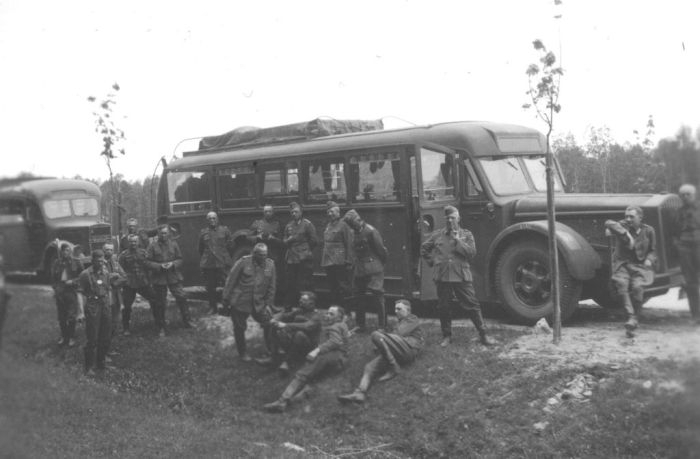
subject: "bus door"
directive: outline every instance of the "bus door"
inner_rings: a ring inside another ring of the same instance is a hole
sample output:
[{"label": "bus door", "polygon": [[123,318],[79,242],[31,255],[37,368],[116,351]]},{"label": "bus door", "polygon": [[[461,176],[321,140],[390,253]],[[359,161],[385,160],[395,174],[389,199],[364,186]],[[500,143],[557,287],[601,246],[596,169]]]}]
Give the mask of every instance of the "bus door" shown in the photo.
[{"label": "bus door", "polygon": [[[424,146],[419,151],[418,169],[416,173],[418,195],[417,199],[418,219],[417,225],[419,229],[421,243],[426,241],[432,232],[445,227],[444,205],[456,205],[455,168],[455,153],[444,148],[439,148]],[[424,301],[437,300],[437,290],[433,278],[433,268],[421,257],[419,267],[420,289],[420,299]]]},{"label": "bus door", "polygon": [[25,216],[25,204],[22,199],[14,198],[4,198],[0,200],[0,232],[3,236],[2,253],[7,271],[27,271],[35,269],[36,266],[30,265],[30,246]]},{"label": "bus door", "polygon": [[475,239],[477,251],[477,255],[473,261],[471,270],[474,278],[474,287],[479,298],[487,298],[488,292],[485,283],[486,256],[491,243],[502,227],[502,213],[498,212],[494,203],[488,198],[471,162],[466,153],[462,152],[459,162],[460,188],[460,206],[461,226],[471,231]]}]

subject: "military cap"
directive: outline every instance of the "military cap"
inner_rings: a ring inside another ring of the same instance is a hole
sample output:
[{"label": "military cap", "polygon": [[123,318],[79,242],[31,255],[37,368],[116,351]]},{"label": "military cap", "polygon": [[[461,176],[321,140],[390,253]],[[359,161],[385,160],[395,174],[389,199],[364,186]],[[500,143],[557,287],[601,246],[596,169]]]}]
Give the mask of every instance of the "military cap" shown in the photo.
[{"label": "military cap", "polygon": [[128,220],[127,218],[126,225],[129,226],[137,226],[138,224],[138,222],[136,218],[129,218]]},{"label": "military cap", "polygon": [[328,201],[326,205],[327,206],[327,210],[329,210],[336,207],[340,207],[336,202],[332,201]]},{"label": "military cap", "polygon": [[452,206],[449,205],[444,207],[445,216],[450,216],[454,214],[459,214],[459,211],[453,206]]},{"label": "military cap", "polygon": [[351,209],[347,211],[343,217],[344,222],[345,221],[351,221],[361,217],[359,215],[354,209]]},{"label": "military cap", "polygon": [[100,249],[96,249],[92,251],[92,258],[95,258],[104,257],[104,252]]},{"label": "military cap", "polygon": [[289,205],[290,209],[294,209],[297,208],[301,210],[301,205],[299,203],[292,201]]},{"label": "military cap", "polygon": [[258,253],[267,252],[268,249],[266,244],[262,243],[258,243],[254,245],[253,251],[254,253]]},{"label": "military cap", "polygon": [[114,250],[114,244],[110,243],[105,243],[103,246],[103,250],[105,250],[109,249]]}]

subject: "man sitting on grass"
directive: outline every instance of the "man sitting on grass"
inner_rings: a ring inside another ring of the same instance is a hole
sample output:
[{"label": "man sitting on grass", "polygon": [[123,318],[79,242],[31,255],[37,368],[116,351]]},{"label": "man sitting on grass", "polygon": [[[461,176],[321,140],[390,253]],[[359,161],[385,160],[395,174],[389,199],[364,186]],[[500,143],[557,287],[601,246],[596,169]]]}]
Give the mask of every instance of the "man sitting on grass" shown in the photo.
[{"label": "man sitting on grass", "polygon": [[419,319],[411,313],[410,301],[401,299],[395,303],[395,313],[398,319],[393,334],[380,330],[374,331],[371,335],[372,342],[379,353],[379,355],[365,365],[362,377],[357,389],[352,393],[338,396],[339,402],[352,402],[363,403],[366,398],[366,394],[373,380],[380,374],[379,381],[386,381],[395,377],[401,370],[400,364],[408,364],[414,361],[424,344],[424,338]]},{"label": "man sitting on grass", "polygon": [[323,318],[316,308],[316,296],[313,292],[303,291],[301,295],[298,307],[286,312],[281,312],[274,315],[270,322],[271,328],[270,337],[271,357],[255,359],[259,363],[264,365],[281,363],[278,369],[285,374],[289,371],[289,362],[303,360],[306,354],[312,350],[318,345],[322,327]]},{"label": "man sitting on grass", "polygon": [[286,388],[280,398],[276,401],[262,406],[265,411],[279,413],[285,411],[294,395],[304,390],[308,383],[318,379],[322,374],[332,370],[342,370],[347,359],[349,331],[344,321],[345,313],[341,306],[329,306],[325,316],[325,323],[322,331],[321,344],[306,355],[307,361]]}]

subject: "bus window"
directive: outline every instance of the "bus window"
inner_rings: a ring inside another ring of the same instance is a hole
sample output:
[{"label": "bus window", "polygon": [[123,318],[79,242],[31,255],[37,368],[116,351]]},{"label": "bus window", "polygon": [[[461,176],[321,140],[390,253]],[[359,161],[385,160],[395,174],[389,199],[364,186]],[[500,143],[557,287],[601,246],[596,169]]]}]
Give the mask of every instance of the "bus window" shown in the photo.
[{"label": "bus window", "polygon": [[93,198],[79,198],[77,199],[72,199],[71,204],[73,211],[74,216],[97,216],[99,211],[98,206],[97,200]]},{"label": "bus window", "polygon": [[23,201],[14,199],[4,199],[0,201],[0,215],[17,215],[24,216],[24,205]]},{"label": "bus window", "polygon": [[210,173],[203,171],[177,171],[170,172],[167,176],[170,210],[174,213],[179,213],[191,211],[203,211],[211,209],[212,205],[210,194]]},{"label": "bus window", "polygon": [[308,166],[307,199],[308,203],[324,203],[330,200],[341,203],[345,203],[347,199],[343,160],[337,159],[321,159],[309,161]]},{"label": "bus window", "polygon": [[45,213],[47,218],[52,219],[71,217],[70,201],[66,199],[61,200],[48,200],[43,202],[44,213]]},{"label": "bus window", "polygon": [[255,171],[253,165],[239,165],[222,168],[217,170],[217,183],[221,198],[221,208],[226,209],[247,208],[255,206]]},{"label": "bus window", "polygon": [[453,156],[424,148],[421,148],[421,164],[423,187],[423,198],[426,200],[440,200],[453,199],[455,193],[453,176],[454,166],[454,161]]},{"label": "bus window", "polygon": [[264,204],[280,205],[289,203],[298,199],[299,191],[298,164],[295,160],[284,163],[263,166],[262,194],[261,194]]},{"label": "bus window", "polygon": [[350,157],[349,174],[354,195],[353,202],[390,202],[399,200],[399,177],[400,165],[398,153],[378,153],[355,155]]},{"label": "bus window", "polygon": [[527,182],[524,172],[517,158],[513,156],[501,157],[490,158],[479,158],[480,163],[495,193],[499,195],[512,195],[530,192],[530,187]]},{"label": "bus window", "polygon": [[474,168],[469,159],[465,159],[463,162],[462,175],[461,173],[464,196],[469,197],[478,197],[483,196],[483,189],[476,175]]},{"label": "bus window", "polygon": [[[537,156],[524,157],[523,160],[535,187],[536,191],[546,192],[546,160],[544,156],[540,155],[535,155]],[[561,183],[559,175],[554,167],[554,190],[558,192],[564,191]]]}]

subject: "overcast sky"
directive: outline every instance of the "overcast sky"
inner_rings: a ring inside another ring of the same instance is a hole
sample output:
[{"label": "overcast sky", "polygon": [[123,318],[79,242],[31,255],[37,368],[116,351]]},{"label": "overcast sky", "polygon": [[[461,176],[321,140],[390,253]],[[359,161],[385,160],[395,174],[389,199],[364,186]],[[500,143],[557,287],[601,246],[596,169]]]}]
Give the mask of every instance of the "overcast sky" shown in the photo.
[{"label": "overcast sky", "polygon": [[544,130],[544,125],[522,108],[527,88],[526,67],[537,59],[530,42],[539,37],[560,56],[566,73],[562,80],[561,113],[555,122],[555,133],[571,132],[582,140],[589,127],[609,126],[618,141],[633,140],[632,130],[644,130],[648,115],[654,115],[658,137],[672,136],[681,125],[700,126],[700,39],[695,2],[676,0],[652,1],[566,0],[557,8],[551,0],[432,1],[398,0],[338,2],[297,0],[293,1],[97,1],[0,0],[0,131],[1,177],[26,171],[42,175],[107,178],[87,96],[104,96],[115,81],[121,85],[116,109],[127,137],[126,155],[114,161],[114,170],[132,180],[149,177],[161,155],[169,159],[181,139],[220,134],[240,126],[270,126],[309,120],[319,117],[366,119],[393,117],[417,124],[459,120],[488,120],[526,125]]}]

